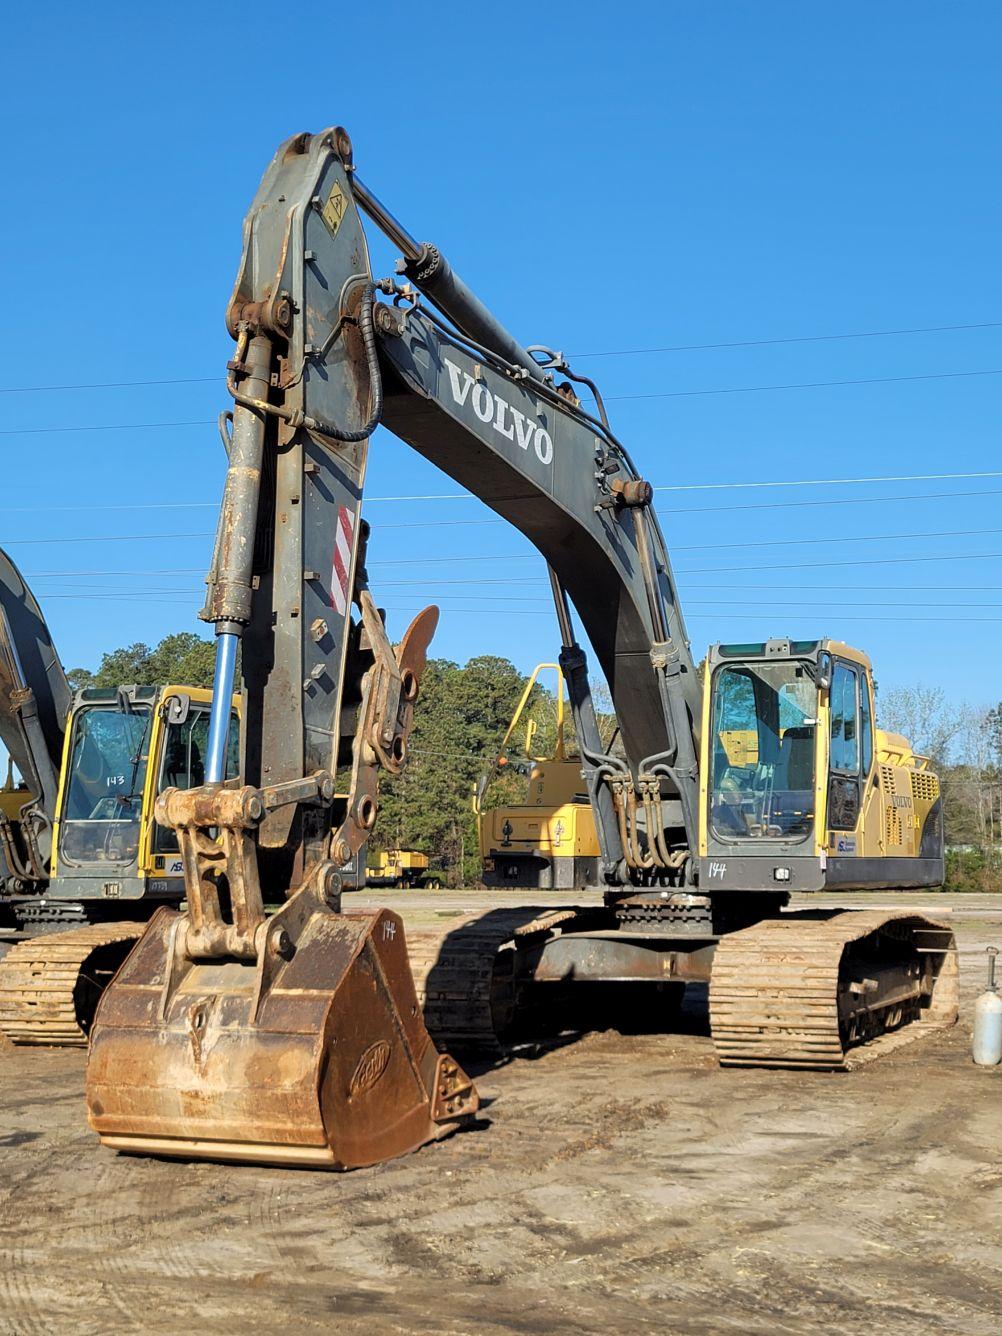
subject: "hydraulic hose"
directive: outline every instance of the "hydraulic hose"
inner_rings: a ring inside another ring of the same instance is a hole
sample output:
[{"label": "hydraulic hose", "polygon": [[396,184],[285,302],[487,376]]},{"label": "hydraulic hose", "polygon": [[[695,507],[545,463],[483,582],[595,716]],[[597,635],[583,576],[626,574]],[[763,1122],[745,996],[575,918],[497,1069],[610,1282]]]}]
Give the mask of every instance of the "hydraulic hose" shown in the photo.
[{"label": "hydraulic hose", "polygon": [[[369,280],[364,288],[358,316],[358,325],[365,353],[370,384],[370,416],[364,425],[356,429],[347,429],[305,414],[299,409],[292,410],[244,395],[237,387],[233,372],[228,378],[227,387],[235,402],[258,412],[280,417],[294,427],[304,426],[309,430],[338,441],[353,443],[368,439],[381,420],[383,404],[383,390],[378,358],[374,320],[375,285]],[[238,341],[237,361],[240,360],[242,343]]]}]

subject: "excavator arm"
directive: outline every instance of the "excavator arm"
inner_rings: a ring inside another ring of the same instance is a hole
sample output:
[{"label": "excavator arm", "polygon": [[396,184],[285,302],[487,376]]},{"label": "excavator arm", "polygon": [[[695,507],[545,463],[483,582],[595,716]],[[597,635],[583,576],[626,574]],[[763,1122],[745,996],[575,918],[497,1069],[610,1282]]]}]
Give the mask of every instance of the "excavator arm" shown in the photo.
[{"label": "excavator arm", "polygon": [[[244,638],[245,781],[262,785],[300,784],[311,775],[334,775],[351,735],[343,702],[357,679],[350,610],[368,437],[381,423],[527,535],[548,563],[563,642],[562,658],[610,885],[628,885],[638,871],[679,869],[696,846],[698,801],[695,736],[701,698],[666,547],[651,502],[652,491],[607,423],[599,397],[597,417],[585,411],[566,384],[558,386],[552,367],[566,364],[544,350],[542,364],[502,326],[432,245],[417,243],[357,177],[347,133],[341,128],[287,140],[266,172],[245,224],[244,253],[227,321],[238,346],[228,381],[236,403],[227,483],[204,617],[215,624],[220,646],[216,699],[228,699],[237,639]],[[297,876],[326,856],[324,822],[310,824],[301,797],[270,809],[259,830],[260,850],[294,851]],[[611,689],[627,761],[602,753],[582,653],[574,637],[568,602],[575,608]],[[365,212],[401,250],[400,277],[373,281],[360,213]],[[377,799],[372,784],[354,792],[336,841],[355,849],[370,827]],[[228,715],[220,708],[215,714],[206,775],[217,780]],[[382,639],[370,611],[364,633],[369,650]],[[384,650],[376,673],[392,672]],[[386,721],[396,707],[384,701]]]}]

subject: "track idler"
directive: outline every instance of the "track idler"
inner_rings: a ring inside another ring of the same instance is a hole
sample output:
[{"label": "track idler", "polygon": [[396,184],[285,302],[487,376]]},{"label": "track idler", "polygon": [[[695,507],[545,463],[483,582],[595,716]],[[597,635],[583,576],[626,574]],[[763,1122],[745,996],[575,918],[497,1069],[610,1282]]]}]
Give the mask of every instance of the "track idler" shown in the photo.
[{"label": "track idler", "polygon": [[309,884],[257,928],[257,960],[192,958],[185,948],[188,917],[161,908],[102,998],[92,1032],[86,1087],[90,1124],[106,1146],[125,1152],[344,1170],[383,1162],[447,1135],[469,1120],[478,1109],[478,1093],[455,1061],[436,1051],[420,1014],[400,918],[391,912],[344,914],[334,911]]}]

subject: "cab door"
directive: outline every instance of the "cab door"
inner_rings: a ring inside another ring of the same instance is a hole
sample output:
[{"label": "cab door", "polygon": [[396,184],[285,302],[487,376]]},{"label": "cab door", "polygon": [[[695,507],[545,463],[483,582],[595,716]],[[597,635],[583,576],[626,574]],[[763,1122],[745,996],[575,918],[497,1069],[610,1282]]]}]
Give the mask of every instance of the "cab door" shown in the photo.
[{"label": "cab door", "polygon": [[[843,660],[834,660],[829,699],[830,705],[829,768],[827,798],[827,821],[829,836],[829,854],[836,856],[853,856],[862,853],[858,836],[864,796],[864,779],[862,762],[860,690],[862,669],[859,665]],[[869,718],[869,697],[867,703]]]},{"label": "cab door", "polygon": [[879,781],[880,776],[875,757],[874,746],[874,697],[872,681],[868,671],[859,669],[860,691],[860,748],[862,795],[862,823],[859,829],[860,842],[858,853],[867,857],[879,857],[883,849],[883,797]]}]

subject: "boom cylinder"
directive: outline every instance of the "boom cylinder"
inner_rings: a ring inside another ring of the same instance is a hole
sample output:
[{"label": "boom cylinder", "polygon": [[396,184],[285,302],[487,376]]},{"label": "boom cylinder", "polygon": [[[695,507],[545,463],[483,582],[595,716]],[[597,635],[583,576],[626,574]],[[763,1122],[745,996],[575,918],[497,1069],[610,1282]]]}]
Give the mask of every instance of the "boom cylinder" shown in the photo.
[{"label": "boom cylinder", "polygon": [[397,268],[470,338],[497,353],[507,361],[526,370],[537,381],[544,381],[544,372],[528,352],[501,323],[454,271],[447,260],[433,244],[417,242],[353,172],[351,179],[353,194],[359,206],[401,251],[404,257]]}]

